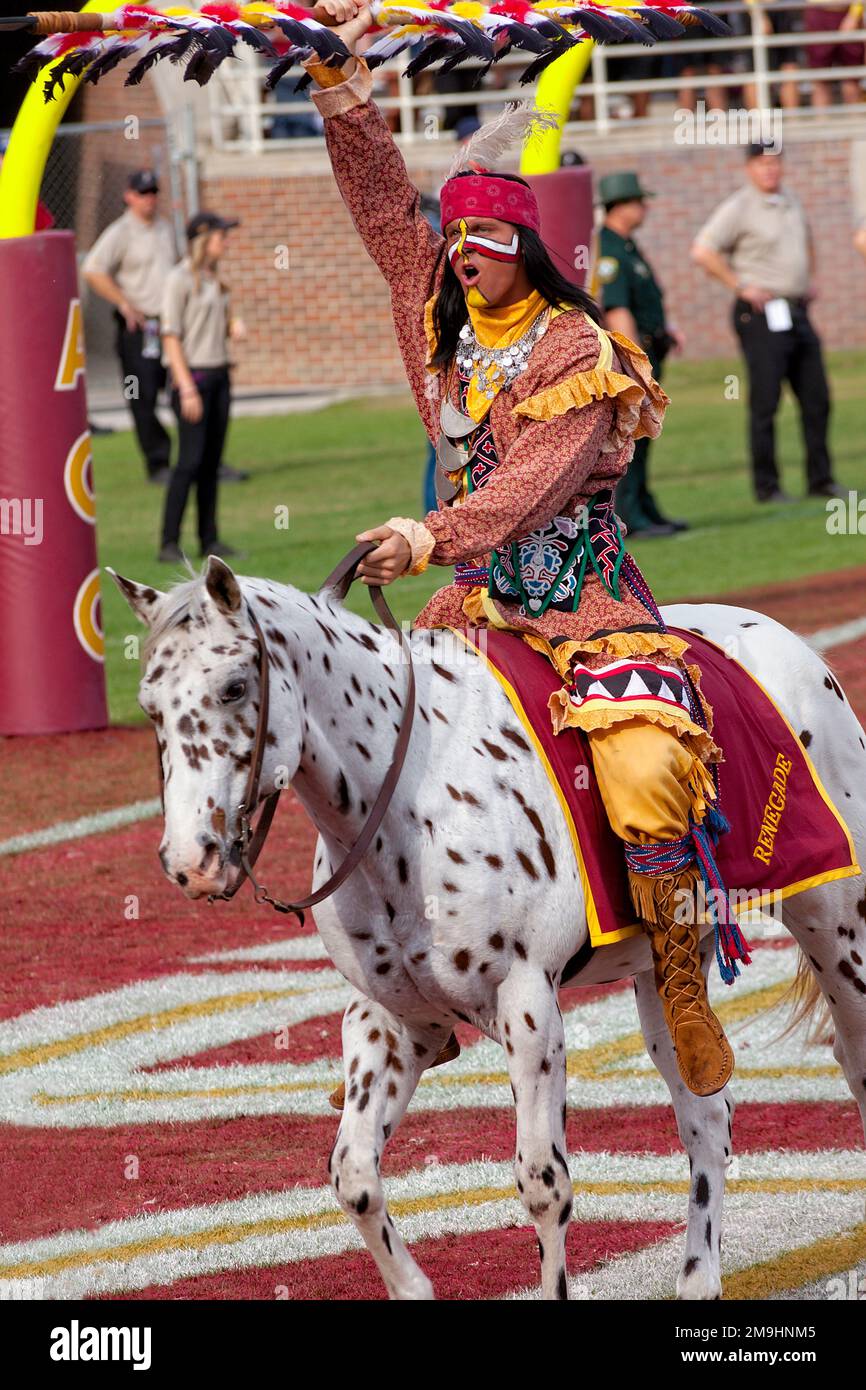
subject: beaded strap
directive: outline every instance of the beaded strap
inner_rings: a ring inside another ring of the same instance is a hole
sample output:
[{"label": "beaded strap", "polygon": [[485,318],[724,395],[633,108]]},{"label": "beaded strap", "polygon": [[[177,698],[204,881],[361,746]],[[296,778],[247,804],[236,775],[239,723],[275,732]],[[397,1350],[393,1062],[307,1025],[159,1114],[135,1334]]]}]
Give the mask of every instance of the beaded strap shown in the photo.
[{"label": "beaded strap", "polygon": [[713,807],[701,824],[693,823],[686,835],[677,840],[636,845],[625,845],[625,859],[630,871],[652,877],[660,877],[680,873],[697,861],[715,930],[715,951],[721,977],[729,986],[740,973],[738,961],[746,965],[751,963],[750,950],[730,906],[728,891],[722,879],[713,851],[720,835],[731,829],[723,815]]},{"label": "beaded strap", "polygon": [[455,567],[454,583],[470,587],[485,584],[488,576],[488,566],[475,567],[465,562],[460,562]]}]

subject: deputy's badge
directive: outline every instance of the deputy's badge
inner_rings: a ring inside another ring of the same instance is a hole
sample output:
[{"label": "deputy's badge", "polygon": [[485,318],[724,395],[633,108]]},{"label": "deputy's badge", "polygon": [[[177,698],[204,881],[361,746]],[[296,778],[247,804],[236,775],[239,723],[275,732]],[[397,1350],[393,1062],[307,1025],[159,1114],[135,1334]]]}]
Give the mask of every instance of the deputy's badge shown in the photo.
[{"label": "deputy's badge", "polygon": [[601,284],[607,284],[612,282],[617,276],[619,272],[619,262],[617,258],[610,256],[602,256],[598,263],[597,278]]}]

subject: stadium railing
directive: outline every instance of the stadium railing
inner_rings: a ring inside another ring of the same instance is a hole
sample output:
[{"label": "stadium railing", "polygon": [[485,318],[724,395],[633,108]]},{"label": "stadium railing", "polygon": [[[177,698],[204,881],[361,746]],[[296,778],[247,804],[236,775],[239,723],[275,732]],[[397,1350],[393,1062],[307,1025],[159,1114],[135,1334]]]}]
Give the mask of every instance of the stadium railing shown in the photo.
[{"label": "stadium railing", "polygon": [[[808,105],[808,93],[815,82],[853,79],[863,86],[866,66],[810,68],[805,61],[805,51],[815,43],[866,41],[866,27],[839,34],[838,30],[805,33],[801,25],[806,0],[720,4],[706,5],[745,30],[725,38],[697,37],[645,47],[634,44],[594,47],[588,75],[576,90],[567,132],[577,136],[629,129],[645,131],[671,125],[671,104],[688,91],[699,93],[707,88],[750,89],[755,109],[770,110],[777,106],[780,86],[795,83],[801,95],[798,117],[855,113],[853,105]],[[208,90],[208,143],[216,150],[249,154],[314,148],[321,143],[321,135],[275,138],[271,133],[275,116],[314,116],[314,109],[305,98],[275,101],[264,89],[265,70],[256,54],[247,48],[239,61],[222,67]],[[519,86],[518,77],[528,61],[526,54],[503,58],[474,88],[437,92],[434,78],[422,82],[404,77],[405,55],[377,69],[375,99],[388,117],[401,144],[444,136],[444,111],[462,107],[484,120],[507,100],[525,98],[532,89]],[[610,76],[611,61],[621,73],[630,61],[648,56],[661,60],[676,57],[732,66],[732,70],[713,74],[645,76]],[[785,33],[765,33],[764,16],[781,12],[796,12],[798,29]],[[649,114],[638,116],[623,110],[629,98],[638,93],[650,94]],[[788,49],[794,67],[772,70],[770,53]],[[582,119],[573,109],[591,97],[592,114]],[[471,72],[473,65],[468,62],[456,71]],[[288,76],[302,76],[301,68]]]}]

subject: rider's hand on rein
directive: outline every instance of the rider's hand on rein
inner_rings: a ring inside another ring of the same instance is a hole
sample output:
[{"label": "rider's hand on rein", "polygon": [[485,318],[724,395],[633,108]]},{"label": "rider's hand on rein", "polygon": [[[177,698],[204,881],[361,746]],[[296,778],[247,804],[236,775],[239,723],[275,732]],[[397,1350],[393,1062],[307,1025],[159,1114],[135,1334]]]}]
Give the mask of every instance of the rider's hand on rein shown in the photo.
[{"label": "rider's hand on rein", "polygon": [[412,553],[410,545],[401,534],[389,527],[383,525],[358,534],[356,540],[378,540],[382,543],[359,562],[356,573],[358,578],[368,585],[386,585],[404,574],[411,564]]}]

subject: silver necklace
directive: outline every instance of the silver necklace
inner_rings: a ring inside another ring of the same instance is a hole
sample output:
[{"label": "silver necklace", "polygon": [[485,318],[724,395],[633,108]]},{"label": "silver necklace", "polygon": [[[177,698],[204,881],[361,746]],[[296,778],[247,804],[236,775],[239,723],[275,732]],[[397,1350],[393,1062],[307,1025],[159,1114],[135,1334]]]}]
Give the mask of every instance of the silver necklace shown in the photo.
[{"label": "silver necklace", "polygon": [[529,328],[517,341],[505,348],[491,348],[480,345],[469,320],[460,330],[457,357],[458,368],[465,373],[471,372],[477,379],[479,389],[486,398],[493,399],[497,390],[507,385],[525,369],[530,353],[546,329],[550,312],[541,311]]}]

